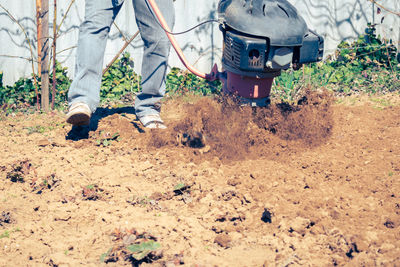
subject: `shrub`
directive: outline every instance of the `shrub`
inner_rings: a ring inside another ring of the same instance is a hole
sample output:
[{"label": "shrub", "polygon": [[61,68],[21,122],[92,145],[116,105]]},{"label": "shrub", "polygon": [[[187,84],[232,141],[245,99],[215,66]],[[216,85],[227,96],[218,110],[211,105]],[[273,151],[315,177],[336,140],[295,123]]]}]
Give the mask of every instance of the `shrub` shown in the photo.
[{"label": "shrub", "polygon": [[[69,88],[72,82],[72,80],[66,75],[68,75],[68,71],[67,67],[62,67],[60,63],[56,60],[56,88],[55,103],[56,105],[60,105],[66,101],[67,101],[67,96]],[[50,85],[52,84],[53,76],[51,73],[50,78]],[[52,93],[51,89],[50,88],[50,93]]]},{"label": "shrub", "polygon": [[[369,24],[364,34],[353,42],[341,42],[334,56],[329,56],[325,61],[304,65],[302,69],[282,71],[282,75],[276,78],[273,86],[271,96],[286,100],[293,100],[298,92],[302,87],[325,87],[339,94],[349,94],[361,92],[373,93],[398,91],[400,87],[400,67],[397,50],[390,40],[386,40],[376,35],[375,25]],[[140,90],[141,76],[134,72],[134,62],[130,57],[130,53],[124,53],[121,58],[116,61],[103,76],[101,86],[100,94],[103,99],[115,100],[126,99],[131,101],[134,94]],[[200,78],[189,72],[178,68],[172,68],[166,77],[166,91],[171,95],[193,94],[200,95],[218,94],[221,90],[221,81],[210,82]],[[13,86],[3,86],[3,73],[0,71],[0,106],[17,107],[34,105],[36,101],[35,90],[32,77],[19,79]],[[68,77],[67,68],[56,62],[57,93],[55,99],[56,105],[63,105],[67,99],[67,93],[72,81]],[[50,75],[50,85],[52,80],[52,75]]]},{"label": "shrub", "polygon": [[167,92],[173,95],[180,95],[190,93],[200,95],[204,95],[217,94],[221,89],[221,82],[218,81],[212,82],[206,80],[198,77],[190,72],[174,67],[166,77],[166,88]]},{"label": "shrub", "polygon": [[8,106],[17,107],[23,104],[28,106],[34,104],[35,94],[35,88],[33,84],[32,79],[28,78],[21,78],[12,86],[3,86],[1,82],[0,93],[0,104]]},{"label": "shrub", "polygon": [[400,89],[400,68],[399,63],[396,57],[397,50],[390,40],[386,40],[376,35],[375,25],[369,24],[364,34],[355,41],[351,43],[347,42],[340,43],[334,56],[328,57],[325,62],[313,63],[308,65],[304,65],[302,69],[295,71],[293,70],[283,71],[281,76],[277,77],[274,85],[272,89],[272,95],[279,98],[291,100],[304,85],[310,85],[313,87],[325,87],[333,91],[338,94],[349,94],[361,92],[371,93],[386,92],[392,92]]},{"label": "shrub", "polygon": [[120,59],[116,60],[113,64],[103,76],[102,81],[101,87],[100,94],[102,98],[119,99],[124,95],[128,93],[134,93],[139,91],[140,89],[141,76],[135,73],[133,68],[134,66],[134,61],[130,57],[130,53],[124,53]]}]

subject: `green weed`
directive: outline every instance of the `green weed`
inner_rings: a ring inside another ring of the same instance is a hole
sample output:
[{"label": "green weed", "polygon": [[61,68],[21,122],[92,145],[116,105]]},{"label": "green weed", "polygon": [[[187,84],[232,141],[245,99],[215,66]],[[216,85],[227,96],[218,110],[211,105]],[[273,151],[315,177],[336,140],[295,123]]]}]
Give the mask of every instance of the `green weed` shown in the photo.
[{"label": "green weed", "polygon": [[39,133],[43,134],[46,130],[46,127],[39,125],[35,125],[37,126],[24,127],[26,128],[23,128],[27,130],[27,134],[29,135],[35,133]]},{"label": "green weed", "polygon": [[108,257],[112,251],[112,248],[111,248],[105,253],[101,254],[100,258],[100,262],[105,262],[106,257]]},{"label": "green weed", "polygon": [[102,131],[100,132],[100,136],[96,141],[96,145],[99,146],[107,147],[111,145],[113,141],[119,142],[121,139],[119,133],[116,133],[112,134],[109,132]]},{"label": "green weed", "polygon": [[0,239],[5,238],[10,238],[10,234],[12,233],[19,232],[21,231],[18,227],[10,231],[6,230],[1,234],[0,235]]},{"label": "green weed", "polygon": [[185,190],[183,189],[187,187],[185,183],[181,183],[177,184],[174,188],[174,191],[179,191],[183,190]]},{"label": "green weed", "polygon": [[175,186],[174,185],[174,190],[172,191],[176,194],[174,195],[183,195],[185,193],[190,193],[191,186],[184,183],[180,183]]},{"label": "green weed", "polygon": [[2,232],[4,233],[0,235],[0,239],[5,238],[9,238],[10,236],[10,232],[6,230],[7,231]]},{"label": "green weed", "polygon": [[131,253],[132,251],[132,257],[138,261],[142,260],[152,252],[156,251],[157,250],[162,247],[161,246],[160,243],[151,240],[149,241],[143,242],[139,244],[134,244],[127,247],[127,248]]},{"label": "green weed", "polygon": [[92,185],[88,185],[87,184],[86,189],[91,190],[93,190],[95,187],[95,185],[91,184]]}]

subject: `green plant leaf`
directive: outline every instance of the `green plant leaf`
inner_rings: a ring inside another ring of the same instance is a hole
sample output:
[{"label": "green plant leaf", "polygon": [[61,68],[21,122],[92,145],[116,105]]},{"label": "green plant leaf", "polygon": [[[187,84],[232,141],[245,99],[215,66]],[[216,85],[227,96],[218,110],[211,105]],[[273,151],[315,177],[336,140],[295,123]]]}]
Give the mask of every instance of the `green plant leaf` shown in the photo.
[{"label": "green plant leaf", "polygon": [[132,252],[132,256],[137,260],[141,260],[147,256],[149,254],[154,251],[155,251],[161,247],[161,244],[157,242],[150,240],[152,241],[143,242],[139,244],[134,244],[127,247],[128,250]]},{"label": "green plant leaf", "polygon": [[87,185],[86,188],[90,190],[94,189],[94,185]]},{"label": "green plant leaf", "polygon": [[0,239],[5,238],[9,238],[10,236],[9,230],[8,232],[7,230],[2,234],[0,235]]},{"label": "green plant leaf", "polygon": [[112,248],[111,248],[105,253],[101,254],[100,258],[100,262],[104,263],[102,262],[104,262],[106,257],[112,252]]},{"label": "green plant leaf", "polygon": [[186,186],[184,183],[180,183],[178,184],[174,187],[174,191],[176,191],[184,189]]}]

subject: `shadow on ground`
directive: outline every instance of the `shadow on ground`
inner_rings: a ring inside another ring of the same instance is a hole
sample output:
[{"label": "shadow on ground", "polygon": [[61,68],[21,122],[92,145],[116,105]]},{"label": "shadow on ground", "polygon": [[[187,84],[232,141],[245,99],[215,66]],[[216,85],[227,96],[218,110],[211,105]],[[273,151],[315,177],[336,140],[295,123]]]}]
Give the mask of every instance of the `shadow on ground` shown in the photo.
[{"label": "shadow on ground", "polygon": [[[73,126],[66,136],[66,140],[78,141],[84,139],[88,139],[89,137],[89,132],[91,131],[95,131],[97,130],[99,121],[104,118],[115,114],[135,114],[135,110],[134,107],[122,107],[120,108],[111,108],[113,109],[105,108],[98,108],[94,114],[92,116],[89,126]],[[137,124],[134,124],[136,128],[137,128]]]}]

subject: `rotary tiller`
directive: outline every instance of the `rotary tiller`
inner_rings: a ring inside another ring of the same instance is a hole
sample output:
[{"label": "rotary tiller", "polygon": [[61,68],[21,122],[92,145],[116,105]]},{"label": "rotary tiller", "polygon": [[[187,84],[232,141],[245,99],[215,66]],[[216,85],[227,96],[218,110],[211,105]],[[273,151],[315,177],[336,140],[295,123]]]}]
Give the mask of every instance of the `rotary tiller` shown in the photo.
[{"label": "rotary tiller", "polygon": [[187,69],[196,75],[211,81],[219,79],[223,82],[223,89],[225,93],[232,94],[240,98],[242,103],[247,103],[253,106],[266,106],[269,102],[269,97],[274,78],[280,75],[282,71],[291,67],[299,68],[302,64],[321,61],[323,57],[324,41],[323,37],[308,29],[305,21],[298,13],[295,7],[285,0],[220,0],[218,7],[218,17],[223,37],[223,54],[222,63],[223,71],[219,71],[215,64],[210,74],[202,73],[188,63],[174,36],[170,32],[170,30],[154,0],[147,0],[150,5],[172,44],[180,59]]}]

